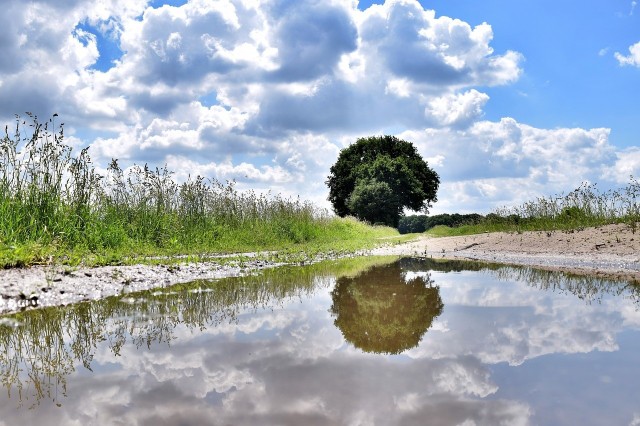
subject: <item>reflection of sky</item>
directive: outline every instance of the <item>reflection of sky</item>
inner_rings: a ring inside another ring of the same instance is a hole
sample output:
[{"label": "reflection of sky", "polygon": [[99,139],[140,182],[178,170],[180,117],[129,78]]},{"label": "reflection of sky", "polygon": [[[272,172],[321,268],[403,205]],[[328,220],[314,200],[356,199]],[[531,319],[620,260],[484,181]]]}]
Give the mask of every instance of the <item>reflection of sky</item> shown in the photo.
[{"label": "reflection of sky", "polygon": [[151,424],[155,426],[181,424],[365,424],[521,425],[532,424],[627,424],[640,419],[640,407],[633,398],[640,374],[635,366],[640,348],[637,313],[631,301],[604,297],[601,304],[589,305],[574,296],[547,292],[512,281],[496,281],[487,273],[467,272],[446,274],[431,273],[446,307],[418,347],[396,357],[363,353],[344,341],[328,310],[331,305],[330,288],[320,290],[311,298],[285,301],[280,308],[243,312],[236,321],[202,331],[178,327],[170,344],[152,344],[150,349],[127,344],[115,358],[106,345],[99,346],[92,362],[93,373],[80,366],[68,380],[67,397],[60,397],[61,409],[43,399],[38,409],[13,411],[16,398],[0,401],[0,424],[31,424],[47,418],[47,424]]},{"label": "reflection of sky", "polygon": [[529,359],[548,354],[559,353],[587,353],[595,350],[604,351],[614,351],[618,349],[615,336],[622,329],[626,314],[633,318],[630,311],[635,309],[632,304],[620,299],[605,298],[600,305],[590,305],[571,294],[559,294],[544,291],[512,281],[489,282],[488,275],[469,272],[453,274],[432,273],[445,303],[444,311],[433,330],[425,336],[425,342],[419,347],[409,352],[411,357],[448,357],[463,354],[472,354],[486,363],[506,362],[512,365],[518,365]]}]

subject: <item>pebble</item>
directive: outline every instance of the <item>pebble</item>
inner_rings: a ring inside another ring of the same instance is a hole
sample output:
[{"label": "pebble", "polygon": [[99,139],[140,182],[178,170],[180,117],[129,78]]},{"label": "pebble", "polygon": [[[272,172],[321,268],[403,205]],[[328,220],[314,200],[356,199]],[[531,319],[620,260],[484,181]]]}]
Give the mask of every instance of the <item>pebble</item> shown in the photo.
[{"label": "pebble", "polygon": [[193,281],[197,279],[216,279],[240,275],[259,269],[277,266],[281,263],[258,260],[245,260],[242,264],[242,268],[233,264],[222,265],[215,262],[207,262],[165,266],[151,265],[109,266],[94,268],[81,268],[71,273],[65,272],[62,268],[38,267],[0,271],[0,315],[38,307],[61,306],[84,301],[88,301],[122,294],[126,294]]}]

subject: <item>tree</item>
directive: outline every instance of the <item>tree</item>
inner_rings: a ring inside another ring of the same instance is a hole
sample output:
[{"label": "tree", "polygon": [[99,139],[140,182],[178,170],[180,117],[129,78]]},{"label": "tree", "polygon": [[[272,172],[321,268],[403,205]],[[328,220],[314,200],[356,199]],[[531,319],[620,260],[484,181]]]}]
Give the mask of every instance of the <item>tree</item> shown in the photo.
[{"label": "tree", "polygon": [[341,217],[352,215],[372,223],[381,223],[396,227],[405,208],[416,211],[427,211],[437,199],[436,195],[439,184],[439,177],[420,156],[412,143],[391,136],[360,138],[353,144],[341,151],[337,161],[330,169],[330,175],[326,183],[330,190],[328,199],[332,203],[335,213]]},{"label": "tree", "polygon": [[356,185],[348,200],[347,205],[351,212],[358,212],[358,216],[362,219],[372,223],[378,222],[387,224],[394,222],[396,216],[398,216],[402,213],[399,209],[399,203],[391,187],[388,183],[379,181],[375,179],[369,180],[360,180]]}]

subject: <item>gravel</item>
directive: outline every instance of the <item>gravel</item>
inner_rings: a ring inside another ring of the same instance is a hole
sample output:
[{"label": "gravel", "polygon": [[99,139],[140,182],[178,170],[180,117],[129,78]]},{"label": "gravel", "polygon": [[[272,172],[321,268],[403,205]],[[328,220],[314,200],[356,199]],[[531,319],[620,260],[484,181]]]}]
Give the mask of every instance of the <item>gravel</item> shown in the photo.
[{"label": "gravel", "polygon": [[80,268],[71,270],[60,267],[35,267],[20,269],[11,269],[0,272],[0,315],[36,307],[61,306],[84,301],[88,301],[145,290],[198,280],[209,280],[241,275],[253,272],[264,268],[277,266],[278,263],[259,260],[249,260],[244,262],[223,264],[215,262],[187,263],[176,265],[151,265],[109,266],[93,268]]}]

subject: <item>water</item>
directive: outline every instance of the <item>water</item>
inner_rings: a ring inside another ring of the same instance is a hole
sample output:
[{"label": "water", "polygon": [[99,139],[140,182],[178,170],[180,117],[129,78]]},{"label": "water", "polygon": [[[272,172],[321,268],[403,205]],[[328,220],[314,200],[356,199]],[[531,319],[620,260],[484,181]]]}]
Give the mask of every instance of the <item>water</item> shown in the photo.
[{"label": "water", "polygon": [[632,285],[528,269],[411,259],[374,258],[267,271],[258,276],[185,284],[170,288],[68,307],[25,312],[0,321],[0,375],[4,392],[0,393],[0,424],[245,425],[367,425],[640,425],[640,398],[637,391],[640,380],[640,289]]}]

